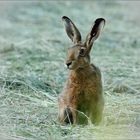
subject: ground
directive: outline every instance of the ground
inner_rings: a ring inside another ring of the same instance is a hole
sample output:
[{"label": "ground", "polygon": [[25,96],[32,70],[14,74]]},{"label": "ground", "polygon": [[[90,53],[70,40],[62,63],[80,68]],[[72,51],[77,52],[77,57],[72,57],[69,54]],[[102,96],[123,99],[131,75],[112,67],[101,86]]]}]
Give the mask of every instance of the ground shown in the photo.
[{"label": "ground", "polygon": [[[140,139],[140,69],[140,31],[139,27],[140,23],[139,15],[140,3],[139,1],[131,2],[117,2],[110,1],[106,2],[88,1],[87,2],[73,1],[49,1],[23,2],[1,1],[0,4],[0,74],[0,140],[28,140],[32,139],[37,140],[59,140],[66,139],[83,140],[87,139],[108,140],[117,140]],[[78,27],[81,32],[84,39],[96,18],[102,17],[106,19],[106,24],[103,32],[99,39],[94,44],[91,55],[92,61],[95,64],[101,69],[103,77],[104,87],[105,101],[104,118],[101,124],[98,126],[91,125],[83,126],[78,125],[74,126],[63,126],[58,123],[57,118],[57,98],[62,89],[64,83],[68,75],[68,71],[65,66],[66,52],[67,48],[72,44],[66,35],[61,19],[63,15],[70,17]]]}]

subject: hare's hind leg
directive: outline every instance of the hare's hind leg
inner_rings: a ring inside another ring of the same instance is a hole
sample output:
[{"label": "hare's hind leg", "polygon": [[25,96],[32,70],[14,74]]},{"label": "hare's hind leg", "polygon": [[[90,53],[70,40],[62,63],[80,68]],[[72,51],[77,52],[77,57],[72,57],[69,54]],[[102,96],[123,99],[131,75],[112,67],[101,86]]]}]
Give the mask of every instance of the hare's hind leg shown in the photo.
[{"label": "hare's hind leg", "polygon": [[102,118],[102,111],[95,111],[91,113],[90,116],[91,122],[96,125],[97,125],[101,122]]},{"label": "hare's hind leg", "polygon": [[104,103],[101,103],[99,104],[91,111],[90,116],[91,122],[96,125],[97,125],[101,122],[103,115],[103,113]]},{"label": "hare's hind leg", "polygon": [[98,111],[93,113],[92,113],[90,117],[91,118],[91,122],[96,125],[99,125],[100,121],[101,123],[102,117],[102,111]]}]

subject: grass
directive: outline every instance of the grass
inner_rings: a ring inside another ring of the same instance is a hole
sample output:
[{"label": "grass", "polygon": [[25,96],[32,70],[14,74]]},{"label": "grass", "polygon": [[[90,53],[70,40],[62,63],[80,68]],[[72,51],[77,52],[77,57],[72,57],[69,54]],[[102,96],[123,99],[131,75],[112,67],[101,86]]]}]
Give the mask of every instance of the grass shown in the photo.
[{"label": "grass", "polygon": [[[139,47],[140,43],[139,39],[140,35],[139,28],[139,20],[136,13],[140,6],[140,2],[131,3],[123,2],[99,2],[95,1],[81,2],[78,1],[74,2],[71,1],[49,2],[6,2],[1,2],[1,9],[0,13],[1,17],[0,33],[0,138],[3,140],[22,140],[33,139],[40,140],[81,139],[79,140],[90,139],[97,139],[118,140],[139,139],[140,137],[140,76],[140,63],[139,59],[140,49]],[[61,126],[57,120],[57,96],[61,91],[68,74],[68,71],[65,67],[64,63],[66,56],[66,51],[71,43],[67,37],[62,25],[61,18],[64,14],[72,18],[81,31],[84,38],[87,34],[94,20],[99,17],[104,17],[107,21],[106,26],[102,35],[98,41],[94,45],[92,52],[92,61],[99,66],[102,72],[104,84],[105,102],[104,118],[100,126],[89,125],[85,126]]]}]

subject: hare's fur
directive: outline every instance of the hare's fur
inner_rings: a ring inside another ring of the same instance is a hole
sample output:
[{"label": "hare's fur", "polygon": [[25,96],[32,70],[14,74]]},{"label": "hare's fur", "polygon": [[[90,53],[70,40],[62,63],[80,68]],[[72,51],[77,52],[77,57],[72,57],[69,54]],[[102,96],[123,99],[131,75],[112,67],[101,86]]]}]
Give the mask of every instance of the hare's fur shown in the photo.
[{"label": "hare's fur", "polygon": [[[89,54],[93,43],[94,41],[99,35],[101,28],[101,24],[105,22],[105,20],[100,18],[95,21],[95,23],[87,37],[85,42],[83,44],[81,41],[81,37],[80,33],[76,27],[71,20],[67,17],[63,17],[65,24],[66,31],[71,40],[74,42],[74,46],[68,49],[68,55],[66,63],[68,67],[70,70],[69,75],[62,92],[59,96],[58,102],[59,106],[59,119],[62,124],[66,123],[83,124],[87,124],[89,120],[90,121],[95,124],[97,124],[101,121],[104,105],[104,101],[102,87],[101,73],[98,67],[97,68],[94,64],[90,64],[90,58]],[[99,20],[101,21],[96,21]]]}]

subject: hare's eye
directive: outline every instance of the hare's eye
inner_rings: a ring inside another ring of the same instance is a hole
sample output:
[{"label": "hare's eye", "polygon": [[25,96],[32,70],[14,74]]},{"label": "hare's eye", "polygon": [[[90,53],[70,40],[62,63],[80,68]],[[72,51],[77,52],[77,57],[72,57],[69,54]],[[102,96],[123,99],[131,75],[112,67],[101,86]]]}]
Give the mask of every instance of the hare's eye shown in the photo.
[{"label": "hare's eye", "polygon": [[85,54],[85,49],[81,48],[79,54],[80,56],[84,56]]}]

